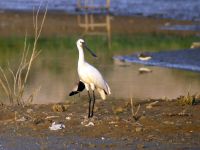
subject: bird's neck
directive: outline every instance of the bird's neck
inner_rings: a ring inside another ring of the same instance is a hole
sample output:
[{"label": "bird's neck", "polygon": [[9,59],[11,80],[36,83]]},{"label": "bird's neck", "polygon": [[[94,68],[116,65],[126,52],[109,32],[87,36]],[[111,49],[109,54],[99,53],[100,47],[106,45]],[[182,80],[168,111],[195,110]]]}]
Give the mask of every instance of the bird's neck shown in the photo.
[{"label": "bird's neck", "polygon": [[85,62],[83,48],[79,46],[76,48],[78,48],[79,54],[79,58],[78,63],[81,64]]}]

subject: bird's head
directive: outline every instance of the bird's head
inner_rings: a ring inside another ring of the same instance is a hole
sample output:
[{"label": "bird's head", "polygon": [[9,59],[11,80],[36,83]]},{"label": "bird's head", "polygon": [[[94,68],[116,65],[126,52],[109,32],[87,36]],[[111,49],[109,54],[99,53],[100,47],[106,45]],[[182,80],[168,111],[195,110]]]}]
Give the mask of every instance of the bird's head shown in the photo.
[{"label": "bird's head", "polygon": [[89,48],[88,47],[84,40],[82,39],[78,39],[76,45],[77,43],[77,47],[79,47],[83,49],[84,48],[85,48],[90,52],[93,57],[97,57],[95,53]]},{"label": "bird's head", "polygon": [[76,45],[83,48],[83,43],[84,43],[86,42],[82,39],[78,39],[76,44],[78,44]]}]

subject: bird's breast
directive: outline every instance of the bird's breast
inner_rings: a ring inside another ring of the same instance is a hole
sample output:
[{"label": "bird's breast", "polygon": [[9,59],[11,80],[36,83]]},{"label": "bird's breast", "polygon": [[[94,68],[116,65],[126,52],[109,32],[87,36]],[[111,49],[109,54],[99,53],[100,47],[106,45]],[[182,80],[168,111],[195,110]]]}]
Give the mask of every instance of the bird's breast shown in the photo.
[{"label": "bird's breast", "polygon": [[89,71],[88,73],[87,69],[88,71],[87,67],[86,67],[83,65],[79,65],[78,68],[78,73],[80,80],[84,82],[85,83],[90,83],[90,81],[88,75]]}]

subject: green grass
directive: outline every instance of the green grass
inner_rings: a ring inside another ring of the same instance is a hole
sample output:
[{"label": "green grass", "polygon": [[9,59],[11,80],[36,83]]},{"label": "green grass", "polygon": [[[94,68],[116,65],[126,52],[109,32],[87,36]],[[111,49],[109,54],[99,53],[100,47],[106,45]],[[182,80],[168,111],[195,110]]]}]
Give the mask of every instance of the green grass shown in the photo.
[{"label": "green grass", "polygon": [[151,34],[145,35],[141,34],[143,35],[122,36],[119,36],[113,37],[112,49],[115,50],[121,49],[126,50],[145,51],[152,51],[169,50],[178,49],[189,48],[192,42],[195,41],[199,41],[200,39],[199,37],[189,36],[185,37],[172,35],[156,34]]},{"label": "green grass", "polygon": [[[196,41],[200,41],[200,37],[190,36],[179,36],[175,35],[155,34],[138,34],[136,35],[112,35],[112,48],[108,50],[107,45],[106,38],[101,36],[89,36],[85,39],[87,42],[90,48],[97,52],[98,51],[102,51],[107,52],[113,54],[125,54],[130,52],[139,51],[152,51],[169,50],[182,49],[189,48],[192,42]],[[67,52],[70,53],[75,54],[76,47],[75,43],[78,38],[77,36],[73,36],[67,37],[41,37],[39,40],[38,44],[38,48],[55,54],[59,51]],[[5,57],[14,57],[17,53],[18,55],[19,51],[23,49],[23,47],[24,37],[8,37],[6,38],[0,37],[0,61],[4,60]],[[29,38],[29,41],[32,42],[34,38]]]}]

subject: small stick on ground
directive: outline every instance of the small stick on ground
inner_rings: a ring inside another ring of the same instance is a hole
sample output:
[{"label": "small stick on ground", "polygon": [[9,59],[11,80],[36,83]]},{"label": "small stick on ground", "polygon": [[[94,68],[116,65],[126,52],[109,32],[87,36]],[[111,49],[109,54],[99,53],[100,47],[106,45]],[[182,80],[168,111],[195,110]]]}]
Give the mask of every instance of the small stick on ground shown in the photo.
[{"label": "small stick on ground", "polygon": [[141,117],[137,115],[139,114],[138,113],[140,109],[140,104],[138,105],[136,111],[134,113],[134,109],[133,106],[134,108],[133,103],[133,99],[131,97],[130,101],[131,99],[131,107],[132,117],[136,120],[134,121],[139,121],[137,120]]}]

